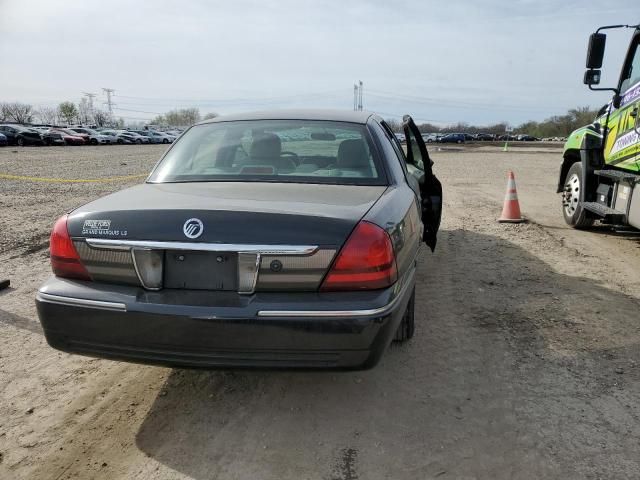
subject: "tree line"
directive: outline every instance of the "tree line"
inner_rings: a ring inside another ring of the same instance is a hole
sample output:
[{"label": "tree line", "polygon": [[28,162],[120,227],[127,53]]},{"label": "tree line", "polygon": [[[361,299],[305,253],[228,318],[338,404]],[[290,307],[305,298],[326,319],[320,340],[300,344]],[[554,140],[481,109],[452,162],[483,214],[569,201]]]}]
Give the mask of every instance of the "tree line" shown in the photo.
[{"label": "tree line", "polygon": [[187,126],[192,125],[202,120],[211,119],[217,117],[218,113],[208,113],[203,116],[201,116],[198,108],[187,108],[183,109],[175,109],[153,118],[149,123],[153,125],[172,126]]},{"label": "tree line", "polygon": [[[122,118],[113,118],[108,112],[92,107],[84,97],[78,104],[70,101],[65,101],[54,107],[44,106],[37,108],[29,104],[17,102],[0,102],[0,122],[13,122],[23,124],[41,123],[48,125],[71,125],[75,124],[103,126],[124,127],[126,121]],[[198,108],[173,109],[148,121],[137,123],[176,127],[189,126],[203,119],[209,119],[219,116],[215,113],[208,113],[202,117]]]},{"label": "tree line", "polygon": [[[552,116],[540,122],[528,121],[513,128],[514,134],[526,134],[541,138],[550,137],[566,137],[575,129],[593,122],[597,115],[598,111],[585,107],[579,107],[569,110],[565,115]],[[459,122],[453,125],[439,126],[429,123],[418,124],[418,129],[423,133],[486,133],[499,135],[504,133],[509,125],[506,121],[484,126],[473,125],[465,122]],[[395,132],[402,132],[402,126],[400,121],[393,119],[385,120]]]},{"label": "tree line", "polygon": [[4,102],[0,103],[0,121],[13,122],[24,124],[40,123],[48,125],[73,124],[88,124],[100,126],[106,126],[124,124],[124,119],[113,119],[109,113],[98,109],[92,109],[87,100],[84,97],[78,104],[68,101],[61,102],[57,107],[42,106],[37,108],[32,105],[18,102]]}]

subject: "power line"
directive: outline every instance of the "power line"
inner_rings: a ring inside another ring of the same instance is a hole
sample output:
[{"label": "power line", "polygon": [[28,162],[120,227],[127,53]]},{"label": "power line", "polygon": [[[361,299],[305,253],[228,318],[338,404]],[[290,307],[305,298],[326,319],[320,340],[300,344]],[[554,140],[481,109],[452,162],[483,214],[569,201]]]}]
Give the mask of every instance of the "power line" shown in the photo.
[{"label": "power line", "polygon": [[166,112],[160,112],[142,111],[133,109],[121,108],[119,107],[115,109],[119,111],[124,111],[138,113],[144,113],[157,115],[161,115],[165,113]]},{"label": "power line", "polygon": [[339,93],[344,93],[344,89],[336,89],[322,92],[268,97],[245,97],[214,99],[194,99],[158,97],[145,97],[126,95],[117,95],[118,98],[140,100],[160,101],[160,103],[154,103],[151,105],[159,105],[166,104],[175,105],[175,102],[188,103],[205,104],[224,104],[228,103],[232,104],[243,103],[254,103],[274,102],[286,100],[301,100],[334,96]]},{"label": "power line", "polygon": [[455,100],[437,99],[427,97],[399,94],[374,90],[369,90],[369,95],[379,98],[388,100],[410,102],[415,103],[419,103],[436,106],[456,108],[474,108],[492,110],[500,109],[504,110],[525,111],[534,110],[545,111],[549,111],[550,108],[541,107],[517,105],[490,104],[478,102],[468,102]]}]

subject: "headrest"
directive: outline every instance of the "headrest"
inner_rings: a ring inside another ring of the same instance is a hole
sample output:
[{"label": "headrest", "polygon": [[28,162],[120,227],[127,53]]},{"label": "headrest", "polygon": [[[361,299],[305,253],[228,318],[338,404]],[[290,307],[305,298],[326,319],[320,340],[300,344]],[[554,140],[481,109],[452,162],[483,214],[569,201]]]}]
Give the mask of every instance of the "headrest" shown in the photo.
[{"label": "headrest", "polygon": [[347,168],[355,168],[370,167],[370,160],[363,139],[351,139],[342,141],[339,146],[337,158],[337,166]]},{"label": "headrest", "polygon": [[254,137],[250,150],[250,157],[255,158],[268,158],[279,157],[281,154],[281,140],[276,134],[270,133],[263,133]]}]

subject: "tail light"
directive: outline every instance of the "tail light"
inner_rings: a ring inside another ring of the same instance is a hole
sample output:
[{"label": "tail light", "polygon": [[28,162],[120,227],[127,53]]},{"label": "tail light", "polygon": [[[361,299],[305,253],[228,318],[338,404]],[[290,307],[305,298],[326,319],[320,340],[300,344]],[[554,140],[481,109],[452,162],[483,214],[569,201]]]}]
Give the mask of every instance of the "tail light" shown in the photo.
[{"label": "tail light", "polygon": [[80,261],[80,257],[69,235],[67,227],[67,215],[64,215],[56,221],[50,236],[50,256],[53,273],[57,276],[65,278],[74,278],[84,280],[91,280],[87,271]]},{"label": "tail light", "polygon": [[339,253],[321,287],[321,291],[340,291],[369,290],[385,288],[396,282],[397,278],[397,269],[391,239],[385,230],[378,226],[364,221],[358,224]]}]

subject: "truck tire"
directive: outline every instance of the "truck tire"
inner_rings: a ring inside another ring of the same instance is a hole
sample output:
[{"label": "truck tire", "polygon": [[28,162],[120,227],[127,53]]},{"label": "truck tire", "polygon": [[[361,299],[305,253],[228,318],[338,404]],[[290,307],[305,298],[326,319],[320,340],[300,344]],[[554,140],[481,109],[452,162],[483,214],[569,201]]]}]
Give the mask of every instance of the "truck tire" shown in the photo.
[{"label": "truck tire", "polygon": [[582,187],[582,165],[579,161],[572,165],[567,173],[564,186],[564,190],[562,194],[563,215],[566,223],[572,227],[578,229],[582,229],[587,228],[593,225],[594,219],[587,216],[587,212],[580,206],[580,194]]},{"label": "truck tire", "polygon": [[396,342],[405,342],[413,337],[415,329],[415,286],[414,289],[401,322],[395,334],[393,341]]}]

